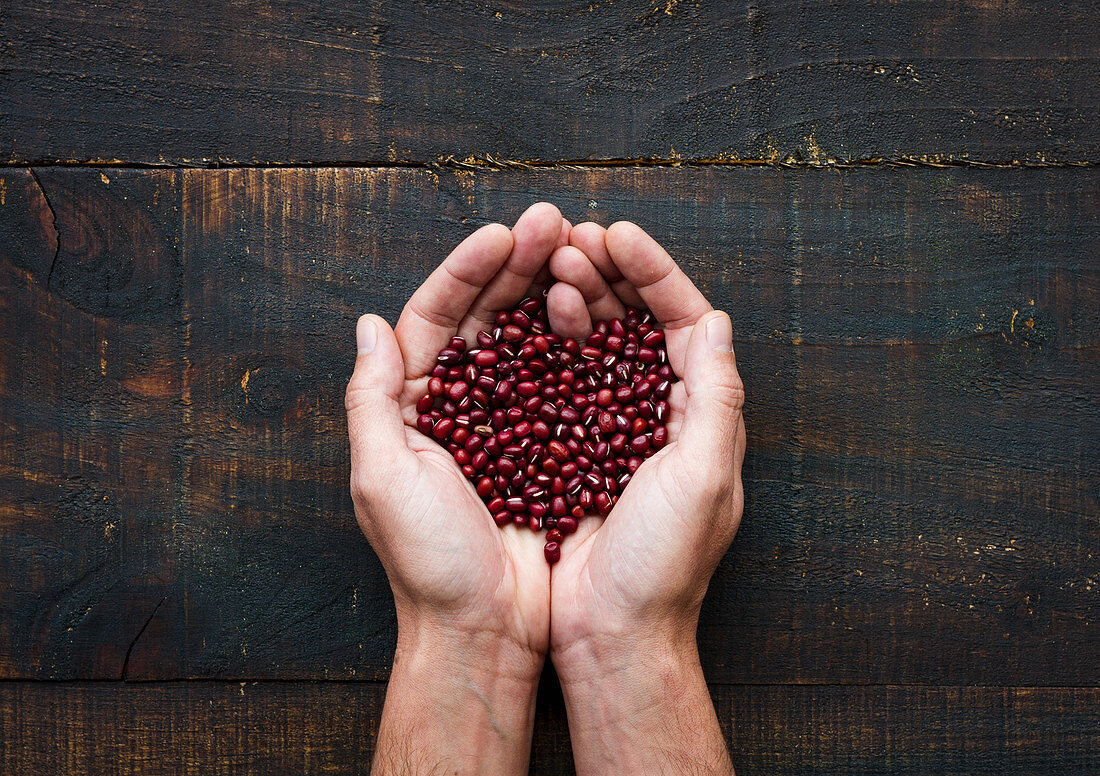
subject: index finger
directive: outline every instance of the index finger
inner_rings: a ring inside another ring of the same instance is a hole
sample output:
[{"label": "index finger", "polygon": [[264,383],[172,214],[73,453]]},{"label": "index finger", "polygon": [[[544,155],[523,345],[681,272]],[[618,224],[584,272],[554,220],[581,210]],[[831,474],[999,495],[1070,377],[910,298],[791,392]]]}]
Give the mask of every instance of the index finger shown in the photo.
[{"label": "index finger", "polygon": [[512,245],[510,253],[497,274],[484,288],[469,308],[467,319],[460,327],[463,333],[470,336],[491,327],[496,313],[517,303],[528,293],[540,270],[544,268],[551,252],[559,241],[563,228],[563,219],[558,209],[550,203],[540,202],[531,206],[520,216],[512,230]]},{"label": "index finger", "polygon": [[569,244],[583,252],[601,274],[620,300],[626,305],[644,306],[644,304],[631,284],[627,281],[611,259],[607,251],[605,236],[607,230],[595,222],[585,222],[573,228],[569,235]]},{"label": "index finger", "polygon": [[616,267],[635,289],[643,301],[665,329],[675,330],[692,326],[705,314],[713,309],[704,296],[665,250],[643,230],[635,224],[626,221],[613,224],[606,232],[605,239],[607,250]]},{"label": "index finger", "polygon": [[513,245],[511,230],[500,224],[488,224],[475,231],[459,244],[413,294],[406,305],[394,330],[404,358],[406,380],[425,376],[435,363],[438,351],[446,345],[483,289],[496,275],[508,257]]}]

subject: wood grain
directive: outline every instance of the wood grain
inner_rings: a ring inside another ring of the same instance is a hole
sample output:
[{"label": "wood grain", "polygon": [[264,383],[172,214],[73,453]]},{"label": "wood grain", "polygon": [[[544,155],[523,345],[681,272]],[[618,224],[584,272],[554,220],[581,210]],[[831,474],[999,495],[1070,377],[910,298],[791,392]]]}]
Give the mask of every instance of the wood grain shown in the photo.
[{"label": "wood grain", "polygon": [[[0,770],[6,773],[66,773],[159,776],[193,774],[368,773],[385,687],[377,683],[159,683],[0,683]],[[1091,776],[1100,766],[1100,689],[750,686],[713,688],[717,711],[740,776],[769,775],[925,773],[999,776],[1006,772]],[[571,752],[560,699],[540,699],[530,773],[573,774]]]},{"label": "wood grain", "polygon": [[103,170],[6,170],[0,173],[0,581],[0,675],[7,678],[385,678],[394,642],[393,607],[382,570],[351,520],[342,392],[351,367],[353,320],[367,310],[394,318],[404,301],[450,246],[485,220],[510,221],[536,198],[554,200],[572,220],[634,217],[668,246],[715,304],[731,312],[748,396],[747,512],[742,531],[711,585],[699,632],[704,668],[714,683],[902,683],[1094,686],[1097,682],[1100,455],[1100,277],[1096,170],[803,171],[725,168],[480,173],[410,169]]},{"label": "wood grain", "polygon": [[511,161],[614,158],[795,160],[809,162],[902,157],[932,160],[1049,163],[1097,161],[1100,148],[1100,51],[1092,2],[863,2],[756,0],[744,4],[681,2],[447,3],[269,2],[168,4],[138,0],[39,3],[8,0],[0,31],[0,158],[16,162],[111,161],[150,163],[387,163],[490,156]]}]

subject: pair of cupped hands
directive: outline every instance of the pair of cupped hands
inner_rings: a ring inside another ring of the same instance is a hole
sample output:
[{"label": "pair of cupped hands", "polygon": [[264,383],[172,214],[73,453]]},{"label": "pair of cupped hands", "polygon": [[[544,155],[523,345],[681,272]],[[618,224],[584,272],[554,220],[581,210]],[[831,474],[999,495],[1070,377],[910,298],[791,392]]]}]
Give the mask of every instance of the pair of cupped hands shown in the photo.
[{"label": "pair of cupped hands", "polygon": [[[512,228],[489,223],[466,238],[412,295],[393,330],[380,316],[364,315],[357,324],[358,357],[346,395],[351,452],[351,487],[357,520],[386,570],[395,597],[399,635],[394,674],[406,663],[435,663],[437,670],[485,671],[497,684],[535,685],[549,653],[569,701],[569,685],[607,675],[609,663],[624,666],[635,656],[697,659],[694,630],[708,581],[737,530],[744,502],[740,473],[745,450],[742,385],[735,366],[730,318],[713,308],[665,250],[638,226],[622,221],[606,229],[592,222],[572,226],[552,204],[530,206]],[[627,305],[650,308],[665,331],[669,360],[678,378],[670,397],[669,443],[641,466],[607,518],[589,515],[562,545],[562,560],[552,567],[543,559],[544,536],[525,527],[498,528],[447,450],[417,430],[415,403],[424,393],[437,354],[456,333],[471,342],[478,331],[493,327],[494,314],[548,288],[547,306],[552,331],[580,339],[591,333],[593,322],[623,316]]]}]

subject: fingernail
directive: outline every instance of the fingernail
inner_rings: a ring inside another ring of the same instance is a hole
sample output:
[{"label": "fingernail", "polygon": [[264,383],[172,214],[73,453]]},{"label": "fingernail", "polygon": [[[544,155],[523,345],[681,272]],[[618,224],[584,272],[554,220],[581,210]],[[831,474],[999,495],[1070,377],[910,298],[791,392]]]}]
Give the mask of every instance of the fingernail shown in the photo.
[{"label": "fingernail", "polygon": [[706,325],[706,335],[707,341],[711,348],[718,351],[728,353],[732,352],[732,324],[728,315],[722,313],[711,318]]},{"label": "fingernail", "polygon": [[369,354],[374,350],[377,340],[377,325],[368,316],[363,316],[358,321],[356,329],[357,348],[360,355]]}]

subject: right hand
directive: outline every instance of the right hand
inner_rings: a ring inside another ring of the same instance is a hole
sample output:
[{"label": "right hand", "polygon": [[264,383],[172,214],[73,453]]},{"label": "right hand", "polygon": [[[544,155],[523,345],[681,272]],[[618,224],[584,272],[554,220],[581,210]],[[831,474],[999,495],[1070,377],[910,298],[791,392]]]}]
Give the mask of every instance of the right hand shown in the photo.
[{"label": "right hand", "polygon": [[552,656],[566,676],[573,647],[578,641],[629,633],[694,638],[698,612],[710,578],[737,530],[743,507],[741,468],[745,453],[744,392],[734,361],[730,318],[714,310],[667,253],[639,227],[623,221],[604,231],[587,223],[572,230],[571,244],[583,246],[588,266],[562,248],[550,260],[557,277],[576,286],[599,286],[614,294],[604,278],[595,277],[595,267],[603,268],[630,302],[647,305],[664,328],[670,363],[681,382],[675,383],[670,398],[669,443],[649,459],[637,471],[606,520],[590,516],[582,520],[580,530],[563,545],[563,558],[552,571]]}]

